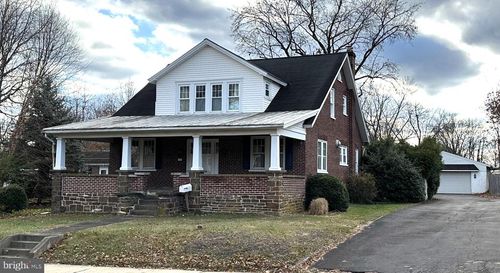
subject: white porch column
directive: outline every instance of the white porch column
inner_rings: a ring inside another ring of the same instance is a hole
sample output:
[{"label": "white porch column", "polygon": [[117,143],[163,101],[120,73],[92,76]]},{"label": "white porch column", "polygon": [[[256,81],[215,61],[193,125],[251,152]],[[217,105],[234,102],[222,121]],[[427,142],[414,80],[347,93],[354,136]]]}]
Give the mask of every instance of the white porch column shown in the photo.
[{"label": "white porch column", "polygon": [[276,134],[271,134],[271,138],[270,157],[270,164],[269,171],[281,171],[280,162],[280,135]]},{"label": "white porch column", "polygon": [[122,137],[123,140],[122,149],[121,165],[120,170],[123,171],[127,171],[132,170],[131,161],[132,138],[128,137]]},{"label": "white porch column", "polygon": [[65,163],[65,156],[66,158],[65,151],[65,139],[61,138],[56,138],[56,154],[54,170],[60,170],[58,171],[66,170]]},{"label": "white porch column", "polygon": [[192,164],[191,171],[203,171],[202,160],[202,137],[198,135],[194,135],[193,138],[193,147],[192,160]]}]

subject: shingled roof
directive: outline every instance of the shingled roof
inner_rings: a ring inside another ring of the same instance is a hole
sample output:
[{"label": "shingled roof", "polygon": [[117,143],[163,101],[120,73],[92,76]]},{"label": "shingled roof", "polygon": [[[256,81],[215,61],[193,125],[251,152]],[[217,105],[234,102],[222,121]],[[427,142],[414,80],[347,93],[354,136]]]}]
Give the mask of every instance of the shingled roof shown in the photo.
[{"label": "shingled roof", "polygon": [[[337,73],[340,69],[347,53],[337,53],[335,54],[315,55],[294,57],[280,58],[260,59],[248,60],[248,62],[256,66],[285,81],[287,85],[281,88],[272,101],[265,112],[311,110],[319,109],[329,89],[330,85],[335,78]],[[155,114],[156,85],[149,83],[142,89],[128,102],[120,109],[112,116],[151,116]]]},{"label": "shingled roof", "polygon": [[249,60],[249,62],[263,69],[285,81],[287,85],[281,88],[272,101],[265,112],[286,111],[309,110],[319,109],[331,85],[342,65],[347,53],[335,53],[337,54],[314,55],[293,57],[279,58]]}]

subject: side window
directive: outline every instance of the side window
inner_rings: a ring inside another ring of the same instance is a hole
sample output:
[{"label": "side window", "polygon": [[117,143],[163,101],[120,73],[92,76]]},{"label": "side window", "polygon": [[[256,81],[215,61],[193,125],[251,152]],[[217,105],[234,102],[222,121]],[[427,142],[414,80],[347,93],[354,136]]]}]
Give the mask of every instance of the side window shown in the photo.
[{"label": "side window", "polygon": [[343,95],[343,114],[346,116],[348,116],[348,100],[346,95]]},{"label": "side window", "polygon": [[335,90],[333,87],[330,92],[330,117],[334,119],[335,119]]},{"label": "side window", "polygon": [[269,98],[270,96],[270,84],[266,82],[265,85],[265,97]]},{"label": "side window", "polygon": [[327,173],[327,142],[323,140],[318,140],[317,145],[317,172],[320,173]]},{"label": "side window", "polygon": [[266,151],[265,146],[265,138],[263,137],[254,137],[253,139],[252,137],[251,148],[251,169],[257,169],[255,170],[264,169],[265,167],[265,160],[266,156],[265,151]]},{"label": "side window", "polygon": [[348,166],[348,150],[347,146],[340,146],[340,165],[344,166]]},{"label": "side window", "polygon": [[188,85],[184,85],[179,87],[179,111],[182,112],[189,112],[190,110],[190,86]]}]

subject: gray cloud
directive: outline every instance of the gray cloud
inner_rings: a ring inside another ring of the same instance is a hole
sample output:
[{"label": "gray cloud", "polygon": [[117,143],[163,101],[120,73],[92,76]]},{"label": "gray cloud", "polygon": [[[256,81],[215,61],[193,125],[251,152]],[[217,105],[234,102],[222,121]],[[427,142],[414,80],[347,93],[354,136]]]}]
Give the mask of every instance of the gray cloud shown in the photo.
[{"label": "gray cloud", "polygon": [[199,41],[207,37],[224,44],[228,42],[229,38],[230,26],[229,13],[228,9],[214,6],[205,1],[199,0],[170,1],[158,0],[144,1],[122,0],[123,3],[134,6],[138,12],[144,15],[156,23],[171,23],[183,26],[190,30],[190,35],[194,40]]},{"label": "gray cloud", "polygon": [[420,12],[423,16],[439,12],[440,17],[453,23],[458,25],[463,31],[463,41],[469,44],[488,47],[500,54],[500,1],[494,0],[455,1],[449,0],[429,0],[424,3]]},{"label": "gray cloud", "polygon": [[126,79],[132,76],[138,72],[137,70],[128,67],[124,67],[118,66],[113,64],[113,60],[104,58],[97,58],[89,64],[86,68],[87,71],[92,74],[95,74],[103,78],[120,80],[121,79]]},{"label": "gray cloud", "polygon": [[429,94],[435,94],[439,92],[441,88],[453,86],[459,84],[465,78],[478,74],[479,68],[474,62],[467,57],[465,53],[459,50],[449,48],[444,44],[439,41],[427,36],[421,36],[409,43],[396,43],[386,48],[384,52],[387,57],[399,65],[403,73],[411,77],[420,85],[424,87]]}]

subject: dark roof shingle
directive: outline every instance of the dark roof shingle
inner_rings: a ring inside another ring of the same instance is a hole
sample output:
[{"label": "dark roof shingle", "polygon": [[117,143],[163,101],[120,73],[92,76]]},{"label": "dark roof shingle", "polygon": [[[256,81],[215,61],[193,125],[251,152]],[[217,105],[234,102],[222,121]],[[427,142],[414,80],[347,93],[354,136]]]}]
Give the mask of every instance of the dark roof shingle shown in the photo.
[{"label": "dark roof shingle", "polygon": [[447,164],[443,165],[443,171],[479,171],[479,169],[473,164]]},{"label": "dark roof shingle", "polygon": [[155,115],[156,84],[148,83],[123,106],[112,116],[151,116]]},{"label": "dark roof shingle", "polygon": [[281,88],[266,110],[266,112],[303,110],[312,110],[320,108],[330,86],[341,66],[346,56],[346,53],[334,53],[336,54],[313,55],[293,57],[249,60],[249,62],[279,78],[286,82],[287,86]]}]

